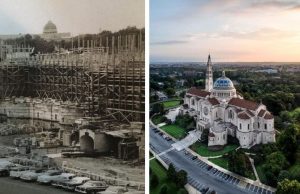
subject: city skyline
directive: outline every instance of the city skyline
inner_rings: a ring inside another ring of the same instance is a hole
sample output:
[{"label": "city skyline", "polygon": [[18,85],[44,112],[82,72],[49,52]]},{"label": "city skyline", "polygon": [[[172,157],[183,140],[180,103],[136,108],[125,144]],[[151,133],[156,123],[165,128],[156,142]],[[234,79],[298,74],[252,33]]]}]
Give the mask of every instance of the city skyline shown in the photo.
[{"label": "city skyline", "polygon": [[152,0],[150,4],[150,62],[174,62],[197,61],[204,62],[210,52],[214,62],[296,62],[300,61],[300,29],[296,24],[300,14],[300,1],[254,1],[232,0],[220,1],[216,0],[208,1],[190,1],[186,2],[177,0],[171,2]]},{"label": "city skyline", "polygon": [[[135,26],[139,28],[144,27],[145,14],[144,16],[145,5],[145,1],[135,0],[120,1],[104,0],[99,1],[95,0],[75,0],[77,1],[67,0],[63,1],[57,0],[46,0],[42,1],[36,0],[2,0],[0,8],[0,34],[37,34],[42,33],[44,25],[50,20],[57,25],[58,32],[70,32],[74,35],[88,33],[98,33],[103,30],[117,31],[128,26]],[[118,12],[113,10],[118,9]]]}]

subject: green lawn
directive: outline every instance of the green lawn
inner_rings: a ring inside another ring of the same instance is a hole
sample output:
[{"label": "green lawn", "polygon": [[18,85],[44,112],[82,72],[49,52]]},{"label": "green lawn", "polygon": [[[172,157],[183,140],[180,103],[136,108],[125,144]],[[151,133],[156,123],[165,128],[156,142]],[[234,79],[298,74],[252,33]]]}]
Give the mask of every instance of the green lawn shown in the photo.
[{"label": "green lawn", "polygon": [[184,128],[178,127],[180,126],[175,125],[171,124],[173,125],[166,125],[161,127],[162,131],[163,130],[170,135],[177,139],[181,139],[181,138],[185,137],[185,132],[186,132]]},{"label": "green lawn", "polygon": [[172,100],[170,101],[166,101],[162,103],[164,106],[164,108],[170,108],[175,107],[180,105],[180,100]]},{"label": "green lawn", "polygon": [[152,122],[156,125],[161,123],[164,122],[164,116],[162,115],[156,115],[152,117]]},{"label": "green lawn", "polygon": [[230,145],[226,145],[222,150],[214,151],[208,150],[208,149],[207,145],[197,142],[191,146],[191,149],[198,153],[200,155],[205,157],[216,156],[222,155],[236,149],[239,146],[237,145],[232,144]]},{"label": "green lawn", "polygon": [[223,168],[228,170],[228,159],[223,157],[219,158],[213,158],[209,159],[209,161]]},{"label": "green lawn", "polygon": [[176,183],[170,182],[172,181],[167,180],[166,169],[156,160],[151,160],[150,163],[150,167],[152,171],[152,173],[154,173],[158,176],[159,182],[158,186],[150,189],[150,194],[159,194],[161,186],[164,184],[166,184],[168,188],[168,193],[176,194],[177,190],[178,190],[175,184]]}]

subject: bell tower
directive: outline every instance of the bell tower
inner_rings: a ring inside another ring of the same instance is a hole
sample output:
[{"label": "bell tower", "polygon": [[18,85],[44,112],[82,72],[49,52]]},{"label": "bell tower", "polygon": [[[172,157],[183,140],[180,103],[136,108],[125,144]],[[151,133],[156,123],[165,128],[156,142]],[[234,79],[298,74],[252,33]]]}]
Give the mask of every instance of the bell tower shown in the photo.
[{"label": "bell tower", "polygon": [[211,91],[213,88],[213,77],[212,66],[210,54],[208,56],[207,66],[206,73],[205,87],[205,91],[211,92]]}]

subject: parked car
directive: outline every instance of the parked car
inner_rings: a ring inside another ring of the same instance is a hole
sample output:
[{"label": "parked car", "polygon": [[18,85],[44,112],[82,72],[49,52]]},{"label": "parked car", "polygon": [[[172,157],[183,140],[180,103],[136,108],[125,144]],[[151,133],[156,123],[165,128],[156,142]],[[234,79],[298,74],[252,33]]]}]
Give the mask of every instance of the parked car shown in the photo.
[{"label": "parked car", "polygon": [[39,175],[37,179],[37,182],[43,184],[50,184],[53,180],[54,179],[62,173],[62,171],[60,170],[49,170],[43,174]]},{"label": "parked car", "polygon": [[173,139],[169,137],[164,138],[168,141],[171,141]]},{"label": "parked car", "polygon": [[212,169],[212,166],[209,165],[207,168],[207,172],[208,171]]},{"label": "parked car", "polygon": [[202,188],[200,191],[203,193],[206,193],[209,189],[209,187],[204,187],[206,188]]},{"label": "parked car", "polygon": [[159,135],[162,136],[163,136],[164,133],[163,132],[159,132]]},{"label": "parked car", "polygon": [[108,187],[106,183],[102,181],[89,181],[87,182],[82,185],[76,187],[75,190],[76,192],[90,194],[95,194],[100,191],[105,191]]},{"label": "parked car", "polygon": [[10,171],[9,176],[13,178],[17,178],[16,179],[20,178],[20,177],[22,173],[23,172],[30,169],[28,166],[17,166],[10,169]]},{"label": "parked car", "polygon": [[57,187],[61,187],[63,183],[71,180],[75,177],[75,174],[69,173],[62,173],[62,174],[57,176],[52,180],[51,185]]},{"label": "parked car", "polygon": [[5,176],[9,176],[9,172],[12,167],[16,166],[16,165],[6,160],[2,160],[1,158],[0,163],[0,177]]},{"label": "parked car", "polygon": [[193,156],[192,159],[192,160],[196,160],[198,157],[197,156]]},{"label": "parked car", "polygon": [[25,181],[36,181],[39,175],[41,175],[46,171],[43,169],[36,169],[34,170],[28,170],[20,172],[20,179],[24,180]]},{"label": "parked car", "polygon": [[72,179],[63,183],[62,184],[62,188],[72,191],[74,191],[77,185],[78,186],[79,186],[87,182],[88,181],[90,181],[90,178],[86,177],[76,177]]}]

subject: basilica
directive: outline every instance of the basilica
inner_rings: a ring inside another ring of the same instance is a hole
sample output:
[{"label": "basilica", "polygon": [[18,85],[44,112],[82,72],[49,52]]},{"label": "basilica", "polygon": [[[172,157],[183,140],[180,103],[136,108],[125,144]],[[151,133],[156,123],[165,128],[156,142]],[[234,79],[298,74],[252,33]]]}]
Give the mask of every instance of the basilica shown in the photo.
[{"label": "basilica", "polygon": [[180,114],[188,114],[196,119],[196,129],[202,132],[205,128],[209,130],[208,139],[208,146],[221,146],[227,144],[228,135],[238,138],[241,148],[249,148],[254,145],[275,142],[274,116],[267,110],[265,105],[251,101],[245,100],[236,90],[232,81],[226,76],[223,70],[222,76],[213,83],[213,75],[211,59],[209,54],[207,65],[205,85],[205,91],[194,87],[189,89],[186,93],[184,100],[184,104],[180,107]]}]

